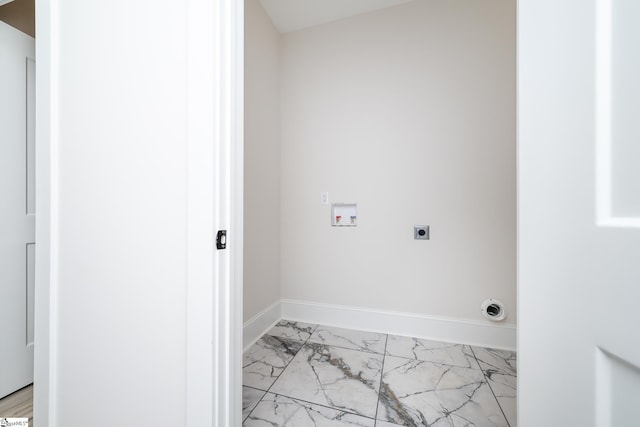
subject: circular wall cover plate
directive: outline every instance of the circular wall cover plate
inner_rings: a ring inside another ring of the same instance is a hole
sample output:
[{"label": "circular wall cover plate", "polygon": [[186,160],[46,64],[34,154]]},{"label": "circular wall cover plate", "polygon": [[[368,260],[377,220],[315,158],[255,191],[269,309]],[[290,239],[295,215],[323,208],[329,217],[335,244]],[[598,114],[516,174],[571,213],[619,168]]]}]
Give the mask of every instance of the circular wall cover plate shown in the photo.
[{"label": "circular wall cover plate", "polygon": [[506,311],[502,302],[496,299],[487,299],[482,303],[481,308],[482,313],[484,317],[492,321],[500,321],[505,319],[506,315]]}]

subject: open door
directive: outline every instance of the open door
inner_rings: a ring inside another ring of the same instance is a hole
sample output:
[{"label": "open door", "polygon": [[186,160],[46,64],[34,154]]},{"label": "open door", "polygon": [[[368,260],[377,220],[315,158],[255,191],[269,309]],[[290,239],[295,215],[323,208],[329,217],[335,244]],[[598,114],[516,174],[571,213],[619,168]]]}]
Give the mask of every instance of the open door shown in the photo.
[{"label": "open door", "polygon": [[35,141],[34,129],[35,90],[35,39],[0,21],[0,267],[0,398],[5,396],[33,382],[34,290],[35,254]]},{"label": "open door", "polygon": [[519,383],[519,427],[539,426],[636,426],[640,417],[640,349],[638,330],[640,323],[640,93],[640,25],[640,3],[635,0],[566,0],[558,1],[520,0],[519,5]]},{"label": "open door", "polygon": [[[36,333],[34,411],[38,427],[111,426],[115,417],[128,425],[236,426],[241,413],[242,240],[242,2],[204,0],[140,2],[90,2],[37,0],[37,192]],[[217,251],[214,243],[217,230],[228,230],[228,249]]]}]

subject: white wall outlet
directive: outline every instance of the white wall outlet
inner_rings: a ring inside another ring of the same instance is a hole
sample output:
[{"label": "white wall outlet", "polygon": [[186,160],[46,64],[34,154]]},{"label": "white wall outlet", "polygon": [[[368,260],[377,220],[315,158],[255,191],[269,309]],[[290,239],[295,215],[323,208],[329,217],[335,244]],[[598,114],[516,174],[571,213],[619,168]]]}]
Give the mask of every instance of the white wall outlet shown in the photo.
[{"label": "white wall outlet", "polygon": [[328,205],[329,203],[329,193],[327,192],[322,192],[321,195],[320,201],[321,205]]}]

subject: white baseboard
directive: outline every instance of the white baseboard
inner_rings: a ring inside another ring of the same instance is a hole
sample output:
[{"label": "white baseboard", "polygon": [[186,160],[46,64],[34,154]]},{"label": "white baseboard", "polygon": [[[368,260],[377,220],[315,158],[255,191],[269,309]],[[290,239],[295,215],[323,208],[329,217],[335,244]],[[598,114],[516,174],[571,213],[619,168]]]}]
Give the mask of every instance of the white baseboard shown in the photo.
[{"label": "white baseboard", "polygon": [[284,319],[352,329],[371,331],[448,342],[515,351],[516,347],[516,325],[507,323],[497,323],[441,317],[356,307],[344,306],[293,300],[282,300],[281,314]]},{"label": "white baseboard", "polygon": [[281,301],[278,300],[245,322],[243,326],[243,351],[245,351],[253,344],[282,318],[281,311]]}]

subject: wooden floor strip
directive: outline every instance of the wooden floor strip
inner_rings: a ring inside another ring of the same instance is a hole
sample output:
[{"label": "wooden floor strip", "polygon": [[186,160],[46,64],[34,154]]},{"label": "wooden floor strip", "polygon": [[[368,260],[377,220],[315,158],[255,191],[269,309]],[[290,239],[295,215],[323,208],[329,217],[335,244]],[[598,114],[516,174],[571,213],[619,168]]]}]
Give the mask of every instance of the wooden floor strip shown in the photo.
[{"label": "wooden floor strip", "polygon": [[29,418],[29,426],[33,427],[33,385],[30,385],[0,400],[0,418]]}]

